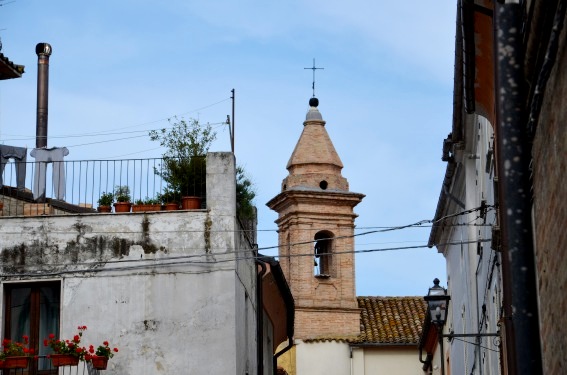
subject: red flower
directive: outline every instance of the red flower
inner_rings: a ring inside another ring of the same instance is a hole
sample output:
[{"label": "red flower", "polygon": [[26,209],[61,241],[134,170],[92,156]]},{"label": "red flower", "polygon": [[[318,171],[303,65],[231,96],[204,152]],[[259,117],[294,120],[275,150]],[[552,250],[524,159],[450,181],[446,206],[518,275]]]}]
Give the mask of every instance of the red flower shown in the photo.
[{"label": "red flower", "polygon": [[44,346],[48,346],[48,340],[46,339],[44,339],[43,344],[44,342]]},{"label": "red flower", "polygon": [[73,341],[77,343],[80,342],[80,337],[79,335],[75,335]]},{"label": "red flower", "polygon": [[104,341],[103,344],[103,345],[108,346],[109,344],[109,342],[108,341]]},{"label": "red flower", "polygon": [[118,348],[114,348],[113,350],[114,352],[118,352]]},{"label": "red flower", "polygon": [[55,336],[52,332],[51,334],[50,332],[49,337],[51,339],[55,338]]}]

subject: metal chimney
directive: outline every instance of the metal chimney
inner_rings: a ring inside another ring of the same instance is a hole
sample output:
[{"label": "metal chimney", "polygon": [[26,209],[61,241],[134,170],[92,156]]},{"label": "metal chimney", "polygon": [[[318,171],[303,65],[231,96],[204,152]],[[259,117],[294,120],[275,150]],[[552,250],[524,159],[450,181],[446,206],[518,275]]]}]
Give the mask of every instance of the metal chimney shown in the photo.
[{"label": "metal chimney", "polygon": [[48,108],[48,93],[49,71],[49,60],[52,50],[50,44],[46,43],[38,43],[36,46],[36,53],[38,56],[38,69],[37,92],[37,106],[36,129],[36,148],[47,147]]}]

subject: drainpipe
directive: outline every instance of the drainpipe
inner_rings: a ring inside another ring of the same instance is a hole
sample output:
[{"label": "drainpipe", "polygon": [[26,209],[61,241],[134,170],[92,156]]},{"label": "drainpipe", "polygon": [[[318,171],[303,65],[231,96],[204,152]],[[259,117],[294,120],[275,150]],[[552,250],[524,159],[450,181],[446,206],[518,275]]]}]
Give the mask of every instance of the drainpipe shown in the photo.
[{"label": "drainpipe", "polygon": [[274,355],[273,358],[274,375],[277,375],[277,359],[293,347],[293,337],[288,334],[288,345],[279,352]]},{"label": "drainpipe", "polygon": [[497,78],[496,92],[498,96],[497,159],[499,182],[498,190],[501,208],[503,281],[504,285],[508,285],[509,296],[504,305],[506,318],[512,321],[506,328],[507,335],[506,339],[510,344],[511,353],[508,358],[515,367],[515,373],[529,375],[542,374],[541,347],[539,331],[538,306],[533,243],[533,234],[531,228],[531,189],[529,168],[530,156],[530,149],[525,128],[527,118],[524,114],[524,105],[525,101],[523,67],[524,57],[522,39],[522,7],[518,0],[499,0],[496,6]]},{"label": "drainpipe", "polygon": [[266,263],[262,261],[258,258],[258,254],[256,252],[256,264],[260,266],[261,270],[257,275],[257,284],[256,288],[257,294],[257,329],[256,333],[257,345],[257,375],[264,375],[263,356],[263,310],[262,281],[263,277],[267,272],[267,268]]},{"label": "drainpipe", "polygon": [[36,125],[36,148],[47,147],[47,136],[48,114],[48,94],[49,72],[49,58],[52,51],[51,46],[47,43],[38,43],[36,46],[36,53],[38,56],[38,66],[37,89],[37,102]]}]

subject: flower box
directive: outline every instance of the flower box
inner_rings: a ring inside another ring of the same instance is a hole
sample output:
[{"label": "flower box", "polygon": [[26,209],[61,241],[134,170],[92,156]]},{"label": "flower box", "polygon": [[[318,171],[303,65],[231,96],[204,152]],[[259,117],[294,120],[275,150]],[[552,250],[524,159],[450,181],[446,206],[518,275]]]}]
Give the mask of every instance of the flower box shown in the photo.
[{"label": "flower box", "polygon": [[91,358],[91,362],[94,369],[101,370],[106,370],[108,362],[108,358],[103,356],[92,356]]},{"label": "flower box", "polygon": [[15,356],[11,357],[6,357],[4,361],[3,368],[8,369],[23,369],[27,368],[29,363],[30,357],[28,356]]},{"label": "flower box", "polygon": [[77,366],[79,361],[79,358],[75,356],[67,354],[52,354],[51,353],[50,358],[54,367],[69,366]]},{"label": "flower box", "polygon": [[132,206],[132,212],[141,212],[156,211],[160,211],[161,209],[161,205],[159,204],[137,204]]}]

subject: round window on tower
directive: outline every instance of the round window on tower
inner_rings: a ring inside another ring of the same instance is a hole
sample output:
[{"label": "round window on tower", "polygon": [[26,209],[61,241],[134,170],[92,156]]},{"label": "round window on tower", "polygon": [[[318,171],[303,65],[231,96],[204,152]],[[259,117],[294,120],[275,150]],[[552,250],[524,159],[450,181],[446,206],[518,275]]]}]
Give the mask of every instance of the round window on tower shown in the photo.
[{"label": "round window on tower", "polygon": [[320,182],[319,185],[322,190],[326,190],[328,186],[328,185],[327,181],[324,180]]}]

